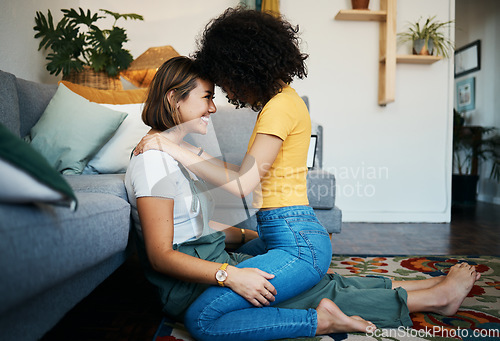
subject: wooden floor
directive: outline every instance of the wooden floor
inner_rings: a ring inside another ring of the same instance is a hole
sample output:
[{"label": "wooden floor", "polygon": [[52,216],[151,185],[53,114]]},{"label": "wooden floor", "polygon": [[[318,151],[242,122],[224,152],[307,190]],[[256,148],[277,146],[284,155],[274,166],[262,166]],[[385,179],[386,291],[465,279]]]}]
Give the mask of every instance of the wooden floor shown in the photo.
[{"label": "wooden floor", "polygon": [[[344,223],[341,234],[333,237],[334,254],[357,255],[500,255],[500,206],[482,203],[474,206],[455,207],[452,212],[452,222],[448,224],[390,224]],[[44,337],[41,341],[64,340],[78,341],[131,340],[152,340],[161,319],[161,311],[154,290],[145,280],[136,258],[131,258],[71,311]]]},{"label": "wooden floor", "polygon": [[496,205],[478,202],[476,206],[457,206],[452,209],[452,222],[448,224],[413,223],[409,224],[390,224],[344,223],[341,234],[334,236],[333,245],[334,254],[349,255],[353,254],[360,255],[416,255],[420,254],[433,255],[495,255],[500,256],[500,206]]}]

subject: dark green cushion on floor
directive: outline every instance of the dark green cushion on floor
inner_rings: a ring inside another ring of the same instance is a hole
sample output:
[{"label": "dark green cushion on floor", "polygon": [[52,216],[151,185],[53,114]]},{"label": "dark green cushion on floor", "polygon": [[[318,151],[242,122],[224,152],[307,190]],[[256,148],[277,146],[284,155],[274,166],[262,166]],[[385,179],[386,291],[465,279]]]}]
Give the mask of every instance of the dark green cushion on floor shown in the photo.
[{"label": "dark green cushion on floor", "polygon": [[11,203],[27,203],[40,202],[55,203],[67,206],[75,209],[77,201],[74,193],[72,189],[62,176],[53,168],[48,163],[45,159],[27,143],[12,133],[4,126],[0,124],[0,172],[2,175],[0,178],[0,202]]}]

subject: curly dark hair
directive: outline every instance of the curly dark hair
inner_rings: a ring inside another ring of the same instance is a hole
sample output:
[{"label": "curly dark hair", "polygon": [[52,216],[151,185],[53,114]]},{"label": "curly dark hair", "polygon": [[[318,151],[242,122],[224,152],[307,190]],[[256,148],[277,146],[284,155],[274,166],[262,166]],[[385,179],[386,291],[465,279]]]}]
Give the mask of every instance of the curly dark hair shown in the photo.
[{"label": "curly dark hair", "polygon": [[203,77],[211,80],[229,94],[228,99],[239,108],[248,104],[256,111],[260,110],[268,101],[282,89],[282,81],[290,84],[294,77],[303,78],[307,76],[305,61],[308,55],[301,52],[299,47],[298,26],[294,27],[287,21],[281,18],[276,18],[270,14],[247,9],[241,7],[227,9],[222,15],[208,23],[202,36],[198,43],[198,49],[193,55]]}]

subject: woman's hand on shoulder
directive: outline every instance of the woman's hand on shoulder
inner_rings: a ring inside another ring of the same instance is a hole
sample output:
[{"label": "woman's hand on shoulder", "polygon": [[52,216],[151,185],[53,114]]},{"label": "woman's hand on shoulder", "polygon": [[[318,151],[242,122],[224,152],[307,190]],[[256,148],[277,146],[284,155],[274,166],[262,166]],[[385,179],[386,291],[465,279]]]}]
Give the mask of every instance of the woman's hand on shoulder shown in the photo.
[{"label": "woman's hand on shoulder", "polygon": [[268,306],[271,302],[275,301],[276,290],[269,280],[275,277],[273,275],[256,268],[237,268],[232,266],[228,268],[228,276],[225,282],[227,286],[244,298],[256,307]]},{"label": "woman's hand on shoulder", "polygon": [[170,154],[176,144],[158,132],[151,131],[151,132],[144,136],[134,149],[134,155],[138,155],[152,149],[167,152]]}]

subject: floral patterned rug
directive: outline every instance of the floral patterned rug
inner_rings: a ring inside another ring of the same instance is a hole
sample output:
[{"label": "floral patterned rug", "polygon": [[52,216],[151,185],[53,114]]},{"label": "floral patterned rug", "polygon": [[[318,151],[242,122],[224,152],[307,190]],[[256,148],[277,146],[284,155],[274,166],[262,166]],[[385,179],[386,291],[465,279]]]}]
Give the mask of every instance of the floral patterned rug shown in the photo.
[{"label": "floral patterned rug", "polygon": [[[372,275],[387,276],[396,280],[423,279],[446,274],[454,264],[464,261],[476,266],[476,270],[481,273],[481,278],[476,283],[458,312],[454,316],[448,317],[430,313],[421,313],[411,314],[414,328],[378,329],[369,334],[361,333],[333,334],[319,337],[299,339],[308,341],[345,340],[393,340],[430,340],[434,341],[449,340],[500,340],[500,258],[491,256],[416,256],[372,257],[334,256],[330,267],[332,271],[347,277]],[[192,341],[193,339],[181,324],[174,323],[165,318],[160,325],[153,341]]]}]

